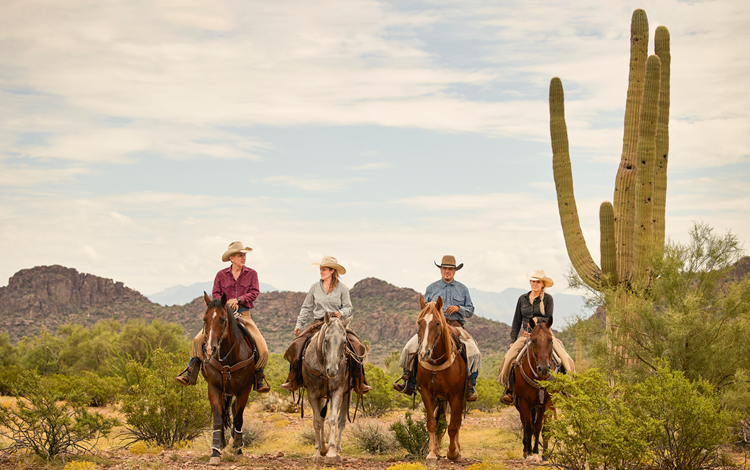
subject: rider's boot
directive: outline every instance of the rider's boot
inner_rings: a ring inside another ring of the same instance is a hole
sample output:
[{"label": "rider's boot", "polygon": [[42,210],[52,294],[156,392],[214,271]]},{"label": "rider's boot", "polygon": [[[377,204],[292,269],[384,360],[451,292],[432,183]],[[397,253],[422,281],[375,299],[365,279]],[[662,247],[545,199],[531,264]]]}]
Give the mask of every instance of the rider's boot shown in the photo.
[{"label": "rider's boot", "polygon": [[354,389],[355,393],[362,395],[367,393],[373,388],[367,383],[366,379],[363,365],[358,363],[354,363],[352,368],[353,374]]},{"label": "rider's boot", "polygon": [[296,367],[290,366],[290,371],[286,382],[280,385],[282,389],[284,389],[293,392],[297,390],[300,386],[297,380],[298,373]]},{"label": "rider's boot", "polygon": [[[184,386],[195,385],[197,380],[198,375],[198,371],[202,363],[200,359],[196,357],[191,357],[188,365],[176,378],[177,382]],[[187,375],[183,376],[183,375],[186,371]]]},{"label": "rider's boot", "polygon": [[500,401],[504,404],[508,405],[512,405],[513,403],[513,395],[512,391],[508,386],[505,391]]},{"label": "rider's boot", "polygon": [[259,393],[267,393],[270,391],[270,387],[265,379],[264,369],[256,370],[255,377],[255,390]]},{"label": "rider's boot", "polygon": [[[404,369],[404,374],[398,379],[393,384],[393,388],[397,391],[405,394],[409,396],[413,395],[415,391],[416,379],[408,370],[409,369]],[[399,381],[403,381],[403,383],[399,383]]]},{"label": "rider's boot", "polygon": [[467,397],[467,401],[471,401],[472,402],[477,400],[478,396],[476,390],[476,383],[478,375],[478,372],[473,372],[471,375],[471,387],[469,391],[469,393]]}]

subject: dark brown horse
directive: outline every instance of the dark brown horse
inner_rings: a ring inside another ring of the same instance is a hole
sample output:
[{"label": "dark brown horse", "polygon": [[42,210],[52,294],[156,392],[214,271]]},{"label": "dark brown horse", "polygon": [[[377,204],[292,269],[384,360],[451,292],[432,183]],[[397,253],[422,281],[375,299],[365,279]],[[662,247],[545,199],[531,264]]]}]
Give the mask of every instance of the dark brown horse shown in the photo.
[{"label": "dark brown horse", "polygon": [[[539,323],[532,319],[528,322],[533,331],[527,341],[526,350],[514,369],[514,385],[515,405],[519,413],[523,428],[523,457],[532,460],[540,460],[539,453],[539,437],[543,427],[546,413],[553,406],[550,395],[543,386],[539,385],[538,381],[552,380],[553,365],[551,357],[553,349],[553,337],[551,332],[552,318],[546,323]],[[547,450],[547,439],[543,435],[543,451]],[[532,449],[532,436],[534,440]]]},{"label": "dark brown horse", "polygon": [[450,421],[448,427],[450,442],[447,457],[451,460],[460,459],[460,446],[458,436],[466,401],[467,381],[468,374],[466,364],[460,353],[460,345],[455,342],[453,336],[458,333],[453,327],[449,326],[442,311],[443,300],[439,296],[437,302],[425,303],[424,297],[420,296],[419,302],[422,309],[417,321],[419,344],[418,354],[417,381],[426,412],[429,447],[428,460],[434,460],[438,458],[439,443],[436,434],[437,424],[446,402],[450,405]]},{"label": "dark brown horse", "polygon": [[204,291],[204,300],[207,306],[204,321],[206,338],[205,349],[206,355],[203,361],[203,374],[208,384],[208,395],[213,414],[213,429],[212,454],[209,465],[219,465],[222,451],[226,444],[225,428],[232,428],[233,446],[236,454],[241,454],[243,442],[242,436],[243,414],[249,395],[255,383],[255,359],[254,350],[246,340],[234,316],[228,313],[226,306],[227,299],[224,293],[220,299],[211,299]]}]

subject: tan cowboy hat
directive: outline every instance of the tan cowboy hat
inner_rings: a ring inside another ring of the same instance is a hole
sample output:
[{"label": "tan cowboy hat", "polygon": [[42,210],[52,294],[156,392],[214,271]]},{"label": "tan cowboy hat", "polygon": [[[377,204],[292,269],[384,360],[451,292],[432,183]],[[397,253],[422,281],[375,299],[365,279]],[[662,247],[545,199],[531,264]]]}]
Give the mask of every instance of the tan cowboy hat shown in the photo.
[{"label": "tan cowboy hat", "polygon": [[463,263],[457,266],[455,257],[452,255],[444,255],[442,259],[441,263],[439,266],[436,262],[435,265],[440,268],[445,267],[451,267],[456,269],[456,271],[460,270],[463,266]]},{"label": "tan cowboy hat", "polygon": [[252,251],[252,248],[248,247],[244,247],[241,241],[236,241],[229,244],[227,251],[222,255],[222,261],[226,262],[229,261],[229,257],[234,254],[239,253],[247,253]]},{"label": "tan cowboy hat", "polygon": [[314,263],[310,266],[315,267],[326,267],[335,269],[340,276],[346,273],[346,269],[342,266],[338,264],[337,258],[330,256],[324,256],[320,263]]},{"label": "tan cowboy hat", "polygon": [[532,273],[530,277],[527,272],[526,276],[531,281],[543,281],[546,288],[547,287],[551,287],[554,283],[552,279],[547,277],[544,271],[540,269],[535,269]]}]

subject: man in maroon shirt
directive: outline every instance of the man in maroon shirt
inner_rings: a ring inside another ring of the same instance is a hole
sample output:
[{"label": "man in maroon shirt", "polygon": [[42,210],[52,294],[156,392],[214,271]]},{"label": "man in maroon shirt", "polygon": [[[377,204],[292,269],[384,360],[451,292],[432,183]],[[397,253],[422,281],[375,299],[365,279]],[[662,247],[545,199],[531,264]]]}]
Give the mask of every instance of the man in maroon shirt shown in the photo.
[{"label": "man in maroon shirt", "polygon": [[[237,241],[229,245],[228,249],[221,258],[224,262],[231,261],[231,266],[218,272],[215,278],[212,294],[213,298],[220,298],[225,293],[228,299],[226,305],[230,312],[233,312],[248,330],[258,350],[258,359],[256,363],[256,390],[261,393],[269,392],[270,388],[264,381],[263,371],[268,358],[268,349],[265,341],[257,327],[251,318],[250,312],[259,294],[259,286],[257,272],[245,266],[246,258],[246,253],[253,249],[245,246],[241,242]],[[202,330],[194,339],[189,365],[184,372],[188,372],[186,376],[180,374],[176,379],[181,385],[195,385],[201,361],[203,345],[205,341],[205,334]]]}]

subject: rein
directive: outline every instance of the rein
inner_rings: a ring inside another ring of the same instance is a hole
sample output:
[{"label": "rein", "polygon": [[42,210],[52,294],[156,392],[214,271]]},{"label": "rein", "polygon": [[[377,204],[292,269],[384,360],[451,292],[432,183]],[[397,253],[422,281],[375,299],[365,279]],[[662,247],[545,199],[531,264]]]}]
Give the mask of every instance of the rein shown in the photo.
[{"label": "rein", "polygon": [[[532,379],[525,371],[523,365],[523,357],[514,363],[519,367],[523,380],[530,386],[538,390],[539,400],[543,405],[545,402],[545,397],[546,387],[539,384],[537,380],[549,381],[555,377],[553,376],[549,376],[545,379],[540,379],[539,375],[536,372],[536,367],[532,365],[531,356],[533,355],[535,365],[539,362],[533,347],[531,347],[531,335],[529,335],[527,341],[526,350],[524,354],[526,358],[531,374],[535,377]],[[550,354],[551,359],[552,354]]]},{"label": "rein", "polygon": [[[419,359],[419,364],[426,369],[435,372],[441,371],[450,368],[460,351],[462,347],[459,340],[459,345],[453,348],[451,352],[445,351],[439,358],[431,358],[426,361]],[[430,355],[443,335],[443,329],[440,325],[438,320],[438,333],[433,343],[430,348]],[[446,360],[439,364],[434,364],[440,360],[447,356],[448,356]],[[422,338],[418,336],[419,344]]]}]

